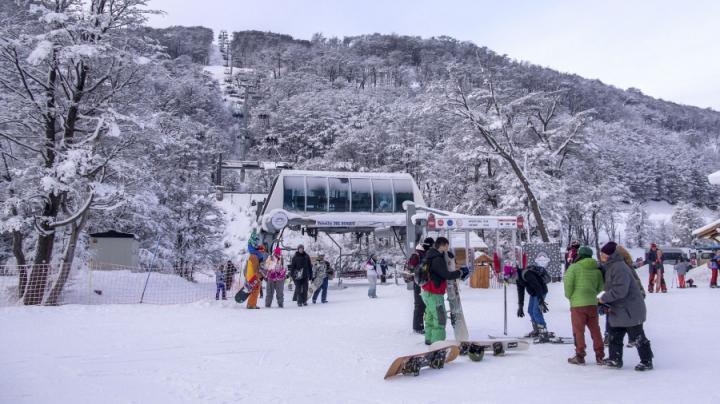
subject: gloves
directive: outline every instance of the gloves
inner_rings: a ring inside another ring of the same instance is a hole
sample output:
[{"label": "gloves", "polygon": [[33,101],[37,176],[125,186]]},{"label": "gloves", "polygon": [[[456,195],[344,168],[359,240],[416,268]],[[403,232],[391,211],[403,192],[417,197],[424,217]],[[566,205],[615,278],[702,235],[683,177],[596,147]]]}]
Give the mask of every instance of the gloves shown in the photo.
[{"label": "gloves", "polygon": [[547,303],[543,301],[542,300],[539,304],[539,307],[542,312],[543,313],[547,313],[549,310]]},{"label": "gloves", "polygon": [[462,274],[460,279],[463,280],[465,280],[469,274],[469,269],[466,267],[464,266],[459,269],[459,270],[461,273]]},{"label": "gloves", "polygon": [[519,307],[517,311],[517,317],[521,318],[525,316],[524,312],[522,307]]}]

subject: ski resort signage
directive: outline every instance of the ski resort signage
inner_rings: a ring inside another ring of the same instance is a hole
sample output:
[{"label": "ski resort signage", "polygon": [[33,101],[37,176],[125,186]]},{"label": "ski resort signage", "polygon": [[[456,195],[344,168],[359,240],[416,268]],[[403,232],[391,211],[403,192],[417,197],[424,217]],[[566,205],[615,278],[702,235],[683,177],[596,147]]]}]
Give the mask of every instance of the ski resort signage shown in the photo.
[{"label": "ski resort signage", "polygon": [[495,216],[439,216],[437,217],[432,213],[428,215],[428,228],[436,230],[464,230],[487,229],[523,229],[523,224],[522,217]]}]

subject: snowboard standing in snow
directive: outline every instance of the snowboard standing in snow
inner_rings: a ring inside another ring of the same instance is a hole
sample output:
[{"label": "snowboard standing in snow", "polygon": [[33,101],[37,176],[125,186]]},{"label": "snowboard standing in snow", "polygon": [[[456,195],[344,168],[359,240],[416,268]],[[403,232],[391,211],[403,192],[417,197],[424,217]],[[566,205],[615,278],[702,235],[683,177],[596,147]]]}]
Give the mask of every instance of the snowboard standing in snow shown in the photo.
[{"label": "snowboard standing in snow", "polygon": [[459,353],[459,348],[453,345],[418,354],[403,356],[398,358],[393,361],[385,375],[384,380],[400,374],[407,375],[418,376],[422,368],[427,367],[435,369],[440,369],[444,367],[444,364],[452,361],[458,357]]},{"label": "snowboard standing in snow", "polygon": [[[457,280],[449,280],[447,283],[447,298],[450,309],[450,321],[454,331],[455,340],[460,341],[467,341],[469,338],[469,332],[465,320],[459,293]],[[446,258],[448,265],[448,270],[452,272],[456,271],[455,263],[453,254],[450,252],[446,252]]]},{"label": "snowboard standing in snow", "polygon": [[449,346],[457,346],[459,349],[459,354],[463,356],[467,355],[473,361],[482,361],[485,351],[492,351],[494,356],[504,356],[508,350],[529,350],[529,343],[526,341],[514,340],[474,341],[458,341],[449,340],[437,342],[431,345],[431,349],[437,349]]}]

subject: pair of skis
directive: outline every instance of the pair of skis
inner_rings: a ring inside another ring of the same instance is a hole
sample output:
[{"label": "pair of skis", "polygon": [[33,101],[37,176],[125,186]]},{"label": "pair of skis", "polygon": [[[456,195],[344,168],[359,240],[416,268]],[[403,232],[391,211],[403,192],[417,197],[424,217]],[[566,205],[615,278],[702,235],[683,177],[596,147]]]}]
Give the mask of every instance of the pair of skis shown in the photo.
[{"label": "pair of skis", "polygon": [[528,340],[532,340],[533,344],[543,344],[547,343],[556,344],[574,344],[574,338],[570,337],[561,337],[557,336],[553,333],[548,333],[548,335],[541,337],[526,337],[528,336],[520,337],[513,337],[497,336],[489,335],[488,337],[492,340],[508,338],[527,341]]}]

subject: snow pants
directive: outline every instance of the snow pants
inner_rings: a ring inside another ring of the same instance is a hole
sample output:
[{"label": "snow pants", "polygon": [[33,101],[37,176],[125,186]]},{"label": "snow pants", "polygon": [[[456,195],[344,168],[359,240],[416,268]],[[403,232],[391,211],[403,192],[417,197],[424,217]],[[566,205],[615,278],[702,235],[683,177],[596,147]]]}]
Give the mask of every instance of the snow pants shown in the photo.
[{"label": "snow pants", "polygon": [[297,302],[298,306],[301,306],[307,304],[308,292],[308,288],[309,284],[307,279],[300,280],[296,280],[295,283],[296,289],[295,293],[297,294]]},{"label": "snow pants", "polygon": [[616,327],[610,326],[610,333],[609,356],[610,360],[615,360],[622,364],[624,335],[627,333],[629,341],[634,342],[640,358],[642,362],[651,362],[653,358],[653,353],[651,349],[650,341],[646,337],[644,333],[643,324],[631,327]]},{"label": "snow pants", "polygon": [[532,321],[541,326],[546,327],[546,323],[542,312],[539,307],[540,297],[530,296],[528,306],[528,313]]},{"label": "snow pants", "polygon": [[713,287],[713,286],[717,286],[718,273],[718,269],[712,269],[711,271],[711,275],[710,286]]},{"label": "snow pants", "polygon": [[423,291],[421,295],[426,307],[424,315],[425,339],[426,342],[431,344],[438,341],[442,341],[446,339],[446,334],[445,329],[447,321],[447,317],[444,299],[444,295],[435,294],[425,291]]},{"label": "snow pants", "polygon": [[246,306],[248,309],[257,308],[257,303],[259,296],[260,292],[261,284],[259,281],[254,287],[249,297],[247,302],[247,306]]},{"label": "snow pants", "polygon": [[222,293],[222,299],[225,300],[226,298],[226,290],[225,283],[216,283],[216,292],[215,299],[218,300],[219,300],[220,296],[220,293]]},{"label": "snow pants", "polygon": [[314,304],[317,300],[318,297],[321,293],[321,302],[323,303],[327,302],[327,293],[328,289],[329,281],[328,277],[325,277],[322,282],[321,286],[317,288],[316,289],[313,293],[312,298]]},{"label": "snow pants", "polygon": [[422,297],[421,296],[421,288],[417,283],[413,282],[414,307],[413,318],[413,331],[420,331],[424,330],[423,318],[425,311],[426,307]]},{"label": "snow pants", "polygon": [[686,288],[685,275],[686,274],[678,274],[678,284],[679,288]]},{"label": "snow pants", "polygon": [[368,297],[373,298],[377,298],[376,291],[376,287],[378,278],[377,273],[372,272],[367,274],[367,277],[369,282]]},{"label": "snow pants", "polygon": [[573,334],[575,342],[576,355],[584,358],[586,354],[585,329],[587,327],[590,333],[593,343],[593,349],[595,353],[596,361],[601,361],[604,357],[604,349],[603,338],[599,324],[599,318],[597,306],[593,305],[591,306],[575,307],[571,308],[571,318]]},{"label": "snow pants", "polygon": [[274,294],[277,298],[278,306],[283,308],[284,300],[284,280],[275,280],[273,281],[267,280],[267,287],[265,299],[265,307],[269,308],[272,304]]}]

